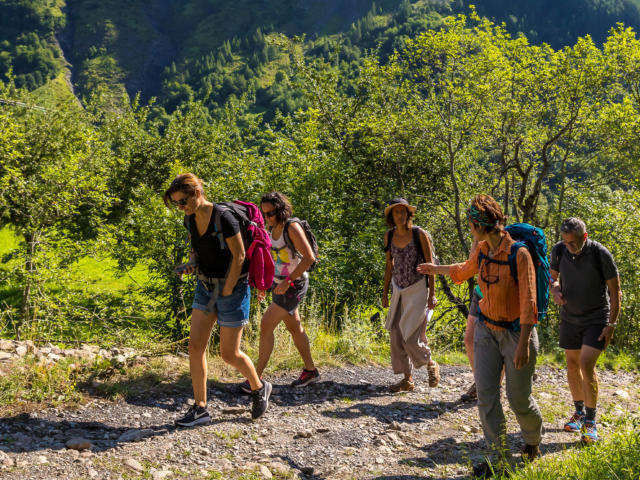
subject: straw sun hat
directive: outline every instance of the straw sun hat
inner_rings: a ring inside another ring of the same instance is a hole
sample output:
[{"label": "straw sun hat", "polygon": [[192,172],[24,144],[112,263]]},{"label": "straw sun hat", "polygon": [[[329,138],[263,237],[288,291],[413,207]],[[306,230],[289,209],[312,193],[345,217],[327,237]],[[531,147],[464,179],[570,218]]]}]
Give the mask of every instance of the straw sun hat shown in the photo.
[{"label": "straw sun hat", "polygon": [[406,199],[400,197],[396,197],[391,200],[387,206],[384,211],[384,215],[387,216],[390,211],[397,205],[402,205],[407,208],[410,213],[415,213],[417,209],[415,206],[410,205]]}]

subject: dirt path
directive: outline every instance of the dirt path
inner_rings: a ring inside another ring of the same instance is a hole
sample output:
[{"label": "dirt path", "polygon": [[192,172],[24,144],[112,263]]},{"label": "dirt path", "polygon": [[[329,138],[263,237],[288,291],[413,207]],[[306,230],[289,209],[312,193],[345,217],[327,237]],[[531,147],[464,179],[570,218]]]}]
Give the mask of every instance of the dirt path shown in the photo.
[{"label": "dirt path", "polygon": [[[211,382],[209,389],[212,424],[192,429],[175,429],[172,422],[188,407],[190,391],[177,387],[162,395],[155,394],[114,402],[97,397],[76,411],[51,409],[0,421],[0,479],[132,479],[136,478],[221,479],[299,478],[312,480],[329,479],[466,479],[470,459],[479,454],[483,444],[475,406],[457,401],[472,379],[467,367],[443,366],[441,386],[433,390],[426,387],[426,372],[417,371],[417,390],[408,394],[388,394],[385,387],[396,380],[388,368],[371,366],[323,370],[321,382],[303,391],[294,390],[288,386],[294,374],[273,378],[274,392],[270,408],[262,419],[251,423],[248,397],[236,394],[236,384]],[[543,454],[551,455],[576,445],[577,436],[563,431],[562,425],[570,411],[569,396],[563,371],[541,366],[535,386],[535,396],[542,410],[546,429],[542,447]],[[605,371],[600,374],[602,399],[599,411],[602,435],[608,435],[613,417],[639,411],[639,374]],[[520,450],[521,442],[513,415],[506,409],[509,422],[509,440],[514,451]],[[73,437],[83,438],[92,445],[82,452],[66,448],[65,444]]]}]

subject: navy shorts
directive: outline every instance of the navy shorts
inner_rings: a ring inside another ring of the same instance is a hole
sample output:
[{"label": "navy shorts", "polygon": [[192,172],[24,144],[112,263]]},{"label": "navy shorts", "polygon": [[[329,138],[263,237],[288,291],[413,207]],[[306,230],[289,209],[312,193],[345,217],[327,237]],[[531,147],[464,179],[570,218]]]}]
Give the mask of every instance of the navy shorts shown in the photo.
[{"label": "navy shorts", "polygon": [[559,343],[560,347],[566,350],[577,350],[581,349],[582,345],[586,345],[602,351],[605,346],[605,340],[598,341],[598,337],[601,335],[606,323],[586,326],[576,325],[565,321],[561,321],[559,331]]},{"label": "navy shorts", "polygon": [[[272,294],[273,303],[283,308],[289,315],[293,315],[306,294],[309,284],[309,280],[307,276],[302,277],[293,281],[294,287],[290,286],[286,292],[282,295]],[[275,288],[278,282],[274,280],[271,291]]]},{"label": "navy shorts", "polygon": [[238,281],[231,295],[225,296],[218,295],[222,290],[224,285],[223,281],[219,283],[212,289],[207,289],[204,283],[198,279],[193,302],[191,308],[203,311],[207,313],[217,312],[217,322],[220,326],[229,327],[243,327],[249,322],[250,302],[250,288],[248,284],[247,278],[241,278]]}]

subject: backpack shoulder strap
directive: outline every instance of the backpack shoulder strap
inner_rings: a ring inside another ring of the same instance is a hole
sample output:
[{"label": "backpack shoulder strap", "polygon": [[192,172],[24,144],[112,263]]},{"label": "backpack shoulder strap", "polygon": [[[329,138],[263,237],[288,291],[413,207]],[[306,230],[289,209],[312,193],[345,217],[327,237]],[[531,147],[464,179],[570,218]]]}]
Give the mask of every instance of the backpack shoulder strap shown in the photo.
[{"label": "backpack shoulder strap", "polygon": [[418,252],[418,263],[420,263],[420,258],[423,262],[427,260],[426,259],[426,253],[423,248],[421,240],[421,228],[416,226],[412,227],[412,234],[414,243]]},{"label": "backpack shoulder strap", "polygon": [[420,227],[414,226],[412,229],[413,240],[415,245],[418,250],[418,257],[416,265],[422,260],[422,262],[427,262],[427,251],[423,248],[421,238],[421,233],[424,232],[427,238],[427,244],[428,244],[432,254],[432,261],[436,264],[436,256],[434,251],[433,242],[431,241],[431,237],[428,231],[421,229]]},{"label": "backpack shoulder strap", "polygon": [[606,281],[605,277],[604,272],[603,262],[601,249],[596,246],[596,256],[597,258],[594,265],[598,271],[603,282],[606,286]]},{"label": "backpack shoulder strap", "polygon": [[213,207],[214,209],[212,214],[214,218],[214,227],[215,231],[220,243],[220,247],[223,249],[227,248],[224,238],[221,223],[221,218],[224,211],[228,207],[225,205],[216,203]]},{"label": "backpack shoulder strap", "polygon": [[186,229],[187,233],[185,237],[185,244],[189,246],[191,239],[192,235],[191,234],[191,228],[189,218],[189,216],[185,215],[183,219],[183,225]]},{"label": "backpack shoulder strap", "polygon": [[561,242],[558,247],[558,269],[560,264],[560,263],[566,250],[566,246],[565,244]]},{"label": "backpack shoulder strap", "polygon": [[298,220],[294,218],[289,218],[285,223],[283,229],[283,236],[285,243],[286,246],[293,252],[297,255],[298,253],[290,237],[289,232],[289,228],[292,222],[296,222]]},{"label": "backpack shoulder strap", "polygon": [[517,260],[517,253],[520,248],[527,248],[526,243],[521,241],[516,241],[511,247],[510,253],[508,257],[508,261],[510,268],[511,274],[517,285],[518,283]]},{"label": "backpack shoulder strap", "polygon": [[395,229],[393,228],[392,228],[387,231],[388,236],[387,240],[387,244],[384,246],[383,250],[385,253],[390,250],[391,246],[391,244]]},{"label": "backpack shoulder strap", "polygon": [[489,263],[495,263],[501,265],[505,265],[510,264],[510,253],[509,258],[506,262],[501,260],[497,260],[489,256],[482,252],[482,248],[478,247],[479,248],[477,260],[478,260],[478,268],[480,268],[482,261],[485,260]]}]

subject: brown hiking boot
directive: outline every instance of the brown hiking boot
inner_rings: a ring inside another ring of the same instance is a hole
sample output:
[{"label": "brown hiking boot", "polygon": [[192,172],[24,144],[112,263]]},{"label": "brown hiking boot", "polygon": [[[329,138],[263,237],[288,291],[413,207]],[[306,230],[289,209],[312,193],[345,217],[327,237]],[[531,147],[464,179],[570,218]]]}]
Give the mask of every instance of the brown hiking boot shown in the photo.
[{"label": "brown hiking boot", "polygon": [[402,391],[406,391],[409,392],[414,390],[415,386],[414,382],[406,379],[402,379],[402,380],[390,386],[389,389],[392,393],[397,393]]},{"label": "brown hiking boot", "polygon": [[427,365],[427,369],[429,381],[428,380],[429,387],[433,388],[438,386],[440,379],[440,368],[438,363],[434,361]]},{"label": "brown hiking boot", "polygon": [[477,400],[477,391],[475,381],[471,386],[467,391],[467,392],[462,395],[461,394],[460,401],[463,402],[469,402],[469,403],[478,401]]},{"label": "brown hiking boot", "polygon": [[531,462],[535,459],[540,456],[539,445],[530,445],[526,444],[522,450],[522,460],[526,463]]}]

